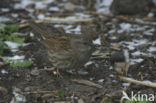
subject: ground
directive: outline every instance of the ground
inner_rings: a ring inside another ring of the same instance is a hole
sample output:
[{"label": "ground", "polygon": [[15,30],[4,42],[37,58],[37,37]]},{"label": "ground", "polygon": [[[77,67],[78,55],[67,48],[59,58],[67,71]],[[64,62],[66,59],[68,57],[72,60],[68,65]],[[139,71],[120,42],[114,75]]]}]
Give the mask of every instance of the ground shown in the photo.
[{"label": "ground", "polygon": [[[70,33],[81,34],[81,27],[85,25],[93,25],[96,30],[97,35],[101,35],[95,41],[101,40],[100,44],[96,42],[96,50],[97,50],[104,54],[108,54],[108,56],[100,57],[95,57],[95,59],[93,55],[90,61],[92,63],[80,69],[88,73],[86,74],[73,74],[66,71],[60,71],[62,78],[56,75],[54,70],[45,70],[46,67],[53,69],[52,64],[48,61],[45,47],[36,39],[30,40],[31,36],[26,36],[26,43],[29,43],[29,45],[22,47],[20,47],[18,51],[11,55],[24,55],[26,59],[31,59],[35,62],[31,67],[27,68],[17,68],[13,69],[8,65],[4,65],[0,67],[0,103],[8,103],[14,99],[15,99],[15,93],[20,94],[24,98],[26,98],[26,103],[119,103],[122,97],[122,91],[125,91],[129,96],[133,90],[136,93],[140,92],[147,94],[156,94],[156,89],[151,87],[136,84],[132,83],[128,83],[119,79],[115,70],[114,69],[114,60],[112,60],[111,55],[115,52],[121,51],[126,49],[130,55],[130,65],[127,77],[133,78],[139,80],[149,82],[156,82],[155,77],[156,79],[156,47],[155,49],[156,44],[155,37],[156,37],[155,22],[153,21],[147,21],[142,17],[138,17],[134,16],[130,17],[124,16],[128,18],[127,19],[117,16],[104,15],[100,13],[82,13],[81,11],[85,10],[89,10],[96,11],[88,5],[86,5],[90,0],[78,5],[79,2],[70,2],[73,3],[68,5],[74,5],[73,9],[61,6],[61,1],[58,0],[47,5],[48,10],[40,8],[35,8],[33,3],[28,5],[24,8],[18,9],[11,9],[12,7],[8,6],[9,11],[0,13],[0,16],[3,17],[9,18],[9,23],[15,23],[20,24],[24,22],[33,18],[36,19],[41,19],[45,16],[61,17],[66,18],[92,18],[92,23],[79,23],[64,23],[46,22],[42,23],[46,29],[53,34]],[[29,26],[23,27],[25,28],[20,28],[19,32],[28,35],[32,33],[35,34],[35,33]],[[139,21],[129,20],[129,18],[135,18]],[[11,4],[16,5],[20,3],[18,3],[14,2]],[[80,7],[78,6],[83,5],[86,9]],[[55,9],[53,8],[50,11],[50,7],[56,7]],[[67,2],[62,2],[62,3],[67,5]],[[101,7],[97,11],[101,11]],[[146,21],[139,22],[144,19]],[[5,69],[5,73],[1,72]],[[118,50],[112,48],[122,49]],[[35,11],[31,12],[34,8]],[[64,31],[61,31],[63,27]],[[15,103],[20,103],[18,102],[12,102]]]}]

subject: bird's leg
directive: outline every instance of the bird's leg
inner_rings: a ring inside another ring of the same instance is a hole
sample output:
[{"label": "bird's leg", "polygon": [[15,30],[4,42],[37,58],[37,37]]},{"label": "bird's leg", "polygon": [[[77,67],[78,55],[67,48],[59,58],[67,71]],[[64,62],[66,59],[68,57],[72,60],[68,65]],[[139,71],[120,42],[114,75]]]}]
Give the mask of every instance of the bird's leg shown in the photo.
[{"label": "bird's leg", "polygon": [[77,69],[76,68],[74,75],[75,73],[76,77],[79,77],[79,73]]},{"label": "bird's leg", "polygon": [[57,69],[56,67],[56,73],[57,77],[59,77],[63,78],[63,77],[60,72],[58,67]]}]

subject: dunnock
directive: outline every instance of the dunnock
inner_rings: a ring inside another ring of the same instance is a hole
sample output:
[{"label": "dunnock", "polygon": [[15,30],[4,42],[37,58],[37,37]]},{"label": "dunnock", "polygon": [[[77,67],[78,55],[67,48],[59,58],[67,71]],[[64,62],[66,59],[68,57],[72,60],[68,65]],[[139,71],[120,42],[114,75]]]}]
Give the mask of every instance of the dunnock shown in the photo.
[{"label": "dunnock", "polygon": [[33,22],[29,22],[30,26],[37,32],[40,34],[39,36],[41,40],[41,43],[47,48],[48,54],[48,58],[54,66],[58,68],[59,69],[77,69],[83,66],[89,59],[94,49],[94,47],[92,43],[92,39],[91,39],[90,35],[75,35],[71,34],[67,35],[68,34],[60,35],[53,35],[48,33],[44,30],[42,29],[41,25],[37,24]]}]

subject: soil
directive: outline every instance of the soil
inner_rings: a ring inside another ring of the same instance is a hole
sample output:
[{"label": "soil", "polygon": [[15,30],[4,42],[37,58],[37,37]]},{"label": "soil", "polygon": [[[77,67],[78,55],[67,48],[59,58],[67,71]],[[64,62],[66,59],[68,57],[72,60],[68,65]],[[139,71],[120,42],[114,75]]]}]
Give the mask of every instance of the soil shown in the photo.
[{"label": "soil", "polygon": [[[33,66],[26,68],[18,68],[14,69],[6,65],[1,66],[0,69],[1,70],[5,69],[8,73],[4,74],[0,71],[0,103],[10,103],[14,96],[12,92],[16,92],[26,97],[26,103],[105,103],[104,100],[110,100],[114,103],[119,103],[121,99],[123,89],[130,96],[131,91],[145,93],[147,94],[152,93],[156,93],[156,89],[151,87],[144,86],[135,84],[131,84],[127,87],[123,86],[124,81],[122,81],[117,78],[115,70],[110,68],[113,68],[113,64],[111,60],[111,56],[109,54],[107,58],[93,58],[90,60],[94,63],[80,69],[89,73],[84,75],[82,74],[76,74],[65,71],[60,71],[62,78],[55,74],[56,70],[46,70],[45,67],[53,69],[52,64],[48,61],[47,57],[46,48],[36,39],[30,40],[31,37],[27,36],[26,43],[31,43],[28,46],[20,47],[19,51],[15,54],[23,55],[27,58],[31,58],[34,62]],[[103,35],[111,29],[113,25],[119,26],[118,24],[124,21],[118,20],[109,25],[109,23],[113,21],[114,18],[101,18],[96,15],[92,15],[92,18],[96,20],[90,24],[95,26],[97,33],[102,34],[102,39],[104,39],[104,45],[97,45],[96,48],[98,50],[102,53],[112,53],[117,51],[115,50],[107,48],[113,43],[118,43],[122,41],[133,41],[133,39],[138,39],[139,37],[138,35],[134,36],[129,36],[129,34],[124,33],[120,35],[114,35],[119,39],[115,40],[111,40],[109,35]],[[141,55],[135,58],[141,58],[145,59],[142,62],[134,64],[129,67],[128,76],[135,79],[140,80],[149,80],[156,83],[156,57],[154,56],[150,57]],[[2,15],[7,17],[11,17],[11,13],[15,13],[19,14],[18,19],[12,18],[16,21],[12,21],[10,22],[17,23],[23,20],[22,19],[26,20],[30,20],[30,18],[27,11],[20,9],[22,10],[12,10],[7,13],[0,13]],[[43,23],[43,27],[47,28],[53,28],[55,29],[49,29],[50,34],[60,34],[66,32],[61,30],[63,28],[55,28],[54,27],[55,23],[51,24],[52,23]],[[19,32],[26,34],[30,34],[30,32],[35,32],[29,27],[21,28]],[[155,34],[151,36],[143,35],[142,34],[142,38],[147,38],[151,42],[155,42]],[[143,50],[152,45],[141,45],[143,46],[134,50],[129,50],[130,54],[136,50]],[[59,17],[66,17],[66,16],[74,13],[74,11],[62,11],[65,13]],[[75,23],[74,26],[81,25],[88,25],[88,23]],[[50,13],[57,17],[61,13]],[[94,83],[98,86],[88,84],[87,81]],[[56,5],[61,1],[58,1],[52,5]],[[82,83],[78,83],[82,80],[87,80]],[[47,11],[41,10],[39,12],[45,12]],[[63,26],[67,24],[62,23]],[[88,3],[91,0],[87,0]],[[90,7],[86,8],[90,10]],[[121,47],[122,49],[126,47]]]}]

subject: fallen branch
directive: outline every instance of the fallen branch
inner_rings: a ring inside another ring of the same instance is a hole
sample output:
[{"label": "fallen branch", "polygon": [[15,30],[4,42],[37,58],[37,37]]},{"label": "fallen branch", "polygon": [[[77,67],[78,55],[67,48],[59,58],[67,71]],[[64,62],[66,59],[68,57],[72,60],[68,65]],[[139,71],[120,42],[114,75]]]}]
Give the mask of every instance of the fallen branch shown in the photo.
[{"label": "fallen branch", "polygon": [[60,18],[53,18],[47,17],[43,20],[47,21],[60,22],[91,22],[93,20],[90,18],[83,19],[85,18],[81,19],[77,19],[79,18],[72,19]]},{"label": "fallen branch", "polygon": [[[33,22],[40,23],[41,23],[45,21],[57,22],[61,23],[72,22],[90,22],[93,20],[91,18],[81,19],[76,18],[74,19],[58,18],[55,18],[47,17],[41,20],[36,20]],[[27,23],[23,23],[25,24],[19,24],[19,27],[22,28],[29,26],[29,24]]]},{"label": "fallen branch", "polygon": [[100,88],[104,87],[100,85],[87,80],[78,80],[74,79],[71,81],[75,82],[86,85],[95,87]]},{"label": "fallen branch", "polygon": [[46,91],[38,90],[36,91],[32,91],[24,92],[24,94],[41,94],[52,93],[56,95],[58,91]]},{"label": "fallen branch", "polygon": [[[144,19],[139,19],[139,21],[135,20],[138,18],[134,17],[131,17],[119,15],[107,14],[93,11],[85,11],[87,12],[83,12],[87,14],[98,15],[102,15],[110,18],[114,18],[127,22],[136,24],[141,25],[153,25],[155,24],[144,23]],[[146,19],[146,21],[147,21],[147,20]]]},{"label": "fallen branch", "polygon": [[151,87],[155,87],[156,89],[156,83],[148,82],[143,81],[135,80],[131,78],[120,76],[118,76],[119,79],[124,81],[137,84],[146,86]]}]

